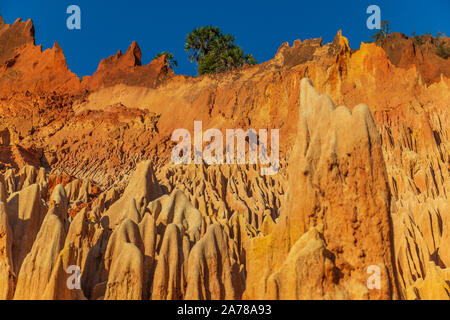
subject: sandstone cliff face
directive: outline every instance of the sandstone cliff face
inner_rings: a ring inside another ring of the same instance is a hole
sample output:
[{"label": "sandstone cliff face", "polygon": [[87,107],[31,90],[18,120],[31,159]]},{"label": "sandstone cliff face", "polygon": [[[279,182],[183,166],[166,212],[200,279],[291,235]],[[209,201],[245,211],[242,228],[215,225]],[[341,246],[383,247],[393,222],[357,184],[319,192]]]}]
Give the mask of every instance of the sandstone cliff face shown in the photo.
[{"label": "sandstone cliff face", "polygon": [[12,298],[14,292],[15,282],[15,275],[13,266],[12,253],[12,232],[9,225],[4,201],[0,203],[0,270],[0,279],[2,286],[0,292],[0,300],[8,300]]},{"label": "sandstone cliff face", "polygon": [[16,49],[28,44],[34,44],[34,34],[35,32],[33,22],[29,20],[25,22],[18,19],[11,25],[6,24],[3,18],[0,16],[0,50],[1,54],[0,59],[0,65],[11,64],[11,59],[15,54]]},{"label": "sandstone cliff face", "polygon": [[133,42],[124,54],[120,51],[115,55],[101,61],[96,72],[91,76],[84,77],[81,84],[83,88],[92,91],[101,87],[106,87],[121,83],[132,86],[136,86],[155,87],[164,80],[173,76],[173,71],[168,68],[164,58],[162,57],[153,61],[148,66],[142,66],[141,61],[142,54],[137,42]]},{"label": "sandstone cliff face", "polygon": [[389,35],[386,40],[381,41],[380,45],[385,51],[388,58],[393,65],[404,68],[409,68],[415,66],[423,81],[428,85],[439,81],[442,75],[448,78],[450,75],[450,65],[442,58],[435,54],[436,50],[436,46],[438,42],[442,41],[448,46],[450,42],[449,38],[436,39],[430,35],[418,36],[410,38],[400,33],[394,33]]},{"label": "sandstone cliff face", "polygon": [[64,243],[67,216],[66,197],[63,186],[59,185],[55,190],[50,202],[51,206],[44,219],[31,249],[24,259],[19,271],[14,298],[18,300],[39,299],[45,290],[51,276],[53,268],[56,264]]},{"label": "sandstone cliff face", "polygon": [[[450,61],[435,55],[435,39],[426,37],[420,41],[395,33],[379,44],[361,44],[360,50],[351,50],[345,37],[339,32],[333,42],[324,46],[320,38],[283,44],[271,61],[214,76],[189,77],[174,75],[162,58],[142,67],[140,47],[133,42],[128,50],[101,61],[95,74],[81,80],[69,70],[59,44],[43,52],[34,42],[34,28],[31,21],[10,25],[0,22],[0,299],[402,299],[449,299],[450,271],[450,199],[450,147],[449,143]],[[261,176],[260,165],[173,165],[169,157],[175,143],[169,140],[174,129],[185,128],[193,133],[193,120],[202,121],[203,128],[280,129],[280,171],[274,176]],[[368,286],[373,270],[379,270],[379,287]]]},{"label": "sandstone cliff face", "polygon": [[[381,148],[381,140],[368,107],[364,105],[356,106],[351,113],[346,107],[335,107],[328,96],[319,94],[308,80],[303,79],[300,86],[300,115],[295,146],[289,162],[289,179],[286,202],[276,226],[267,237],[253,239],[248,258],[248,278],[247,297],[297,299],[319,299],[323,297],[331,299],[358,299],[377,298],[386,299],[396,297],[396,276],[393,263],[392,248],[392,232],[390,217],[390,196],[386,171]],[[381,289],[370,293],[366,286],[367,268],[376,264],[381,270]],[[304,282],[316,284],[306,290]]]}]

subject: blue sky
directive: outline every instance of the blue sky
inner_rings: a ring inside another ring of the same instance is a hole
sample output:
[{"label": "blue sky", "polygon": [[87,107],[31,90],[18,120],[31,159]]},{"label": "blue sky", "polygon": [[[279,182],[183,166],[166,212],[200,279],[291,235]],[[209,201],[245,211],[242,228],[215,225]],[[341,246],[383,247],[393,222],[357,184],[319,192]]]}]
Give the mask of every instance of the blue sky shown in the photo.
[{"label": "blue sky", "polygon": [[[450,36],[450,0],[444,0],[343,0],[339,1],[331,0],[302,1],[272,0],[249,1],[237,0],[217,1],[209,0],[183,1],[123,0],[119,1],[93,0],[0,0],[0,15],[10,24],[20,17],[24,20],[31,18],[34,22],[36,30],[36,42],[46,48],[52,47],[55,39],[64,50],[69,68],[80,76],[89,75],[95,72],[101,59],[116,53],[120,49],[124,52],[133,40],[137,41],[143,52],[143,63],[147,64],[156,53],[164,50],[173,52],[180,66],[174,70],[179,74],[196,75],[196,66],[188,61],[184,48],[185,35],[196,27],[210,24],[220,27],[224,33],[229,33],[235,36],[237,44],[243,47],[245,51],[254,55],[259,63],[273,58],[280,44],[287,41],[292,45],[295,39],[322,37],[325,43],[331,42],[338,29],[343,29],[343,35],[350,39],[351,48],[359,48],[361,41],[367,41],[374,32],[366,28],[366,21],[369,16],[366,12],[368,5],[376,4],[381,8],[382,20],[390,20],[392,31],[398,31],[410,35],[414,31],[418,34],[442,32]],[[66,26],[67,7],[74,4],[81,8],[81,30],[68,30]]]}]

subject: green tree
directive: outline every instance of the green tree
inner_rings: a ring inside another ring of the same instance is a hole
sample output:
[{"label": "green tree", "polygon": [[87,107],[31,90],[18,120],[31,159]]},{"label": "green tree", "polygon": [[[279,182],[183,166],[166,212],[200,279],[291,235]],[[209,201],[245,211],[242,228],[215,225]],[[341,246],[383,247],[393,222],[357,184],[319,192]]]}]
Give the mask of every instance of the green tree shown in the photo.
[{"label": "green tree", "polygon": [[445,42],[443,38],[447,36],[443,33],[439,32],[437,32],[437,41],[436,54],[440,57],[444,59],[448,59],[450,56],[450,47],[446,46]]},{"label": "green tree", "polygon": [[391,22],[389,21],[382,21],[381,24],[381,29],[371,37],[375,42],[386,39],[391,32],[390,25]]},{"label": "green tree", "polygon": [[437,46],[436,53],[437,55],[444,59],[448,59],[450,56],[450,47],[444,46],[446,45],[442,42]]},{"label": "green tree", "polygon": [[239,68],[247,64],[256,64],[256,61],[251,54],[246,54],[242,49],[234,43],[235,39],[232,35],[227,34],[223,34],[219,28],[210,26],[196,28],[186,36],[185,50],[189,53],[189,58],[190,62],[196,62],[198,66],[197,70],[200,75],[216,73]]},{"label": "green tree", "polygon": [[445,34],[438,32],[438,43],[436,47],[436,54],[443,59],[447,59],[450,58],[450,47],[446,46],[443,37],[445,37]]},{"label": "green tree", "polygon": [[189,58],[190,62],[196,61],[198,63],[207,55],[212,48],[212,43],[214,42],[218,43],[220,37],[221,42],[229,41],[233,42],[234,38],[223,35],[222,34],[219,28],[208,25],[210,26],[196,28],[190,33],[186,37],[185,49],[189,54]]},{"label": "green tree", "polygon": [[176,60],[175,61],[174,56],[172,53],[165,51],[158,53],[154,56],[153,60],[162,57],[160,56],[165,56],[165,60],[168,65],[169,69],[173,69],[178,66],[178,64]]},{"label": "green tree", "polygon": [[424,36],[418,36],[415,31],[413,32],[412,33],[413,38],[412,38],[414,43],[417,45],[423,45],[425,41],[423,37]]}]

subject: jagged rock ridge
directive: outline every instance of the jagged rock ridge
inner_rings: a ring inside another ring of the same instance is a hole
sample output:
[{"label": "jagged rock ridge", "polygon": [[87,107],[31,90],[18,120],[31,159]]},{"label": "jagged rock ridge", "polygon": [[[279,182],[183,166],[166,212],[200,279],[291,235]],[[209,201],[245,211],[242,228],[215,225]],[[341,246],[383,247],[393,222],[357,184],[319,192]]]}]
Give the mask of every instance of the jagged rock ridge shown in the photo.
[{"label": "jagged rock ridge", "polygon": [[[449,217],[450,164],[449,141],[450,62],[436,55],[434,40],[429,37],[420,42],[396,33],[380,44],[361,44],[360,50],[351,50],[340,31],[333,42],[324,46],[320,38],[283,44],[272,61],[214,76],[190,77],[174,75],[162,59],[142,67],[140,47],[134,42],[127,51],[103,60],[95,74],[80,81],[67,67],[61,46],[44,51],[34,44],[34,28],[31,21],[8,25],[0,20],[0,113],[0,299],[236,299],[243,298],[298,299],[449,299]],[[261,176],[257,165],[216,166],[198,165],[179,166],[170,164],[171,134],[175,128],[193,129],[193,120],[202,120],[204,128],[280,128],[281,171],[276,176]],[[381,268],[381,288],[373,291],[366,286],[368,266]],[[66,284],[68,267],[79,266],[81,274],[80,289],[69,289]]]}]

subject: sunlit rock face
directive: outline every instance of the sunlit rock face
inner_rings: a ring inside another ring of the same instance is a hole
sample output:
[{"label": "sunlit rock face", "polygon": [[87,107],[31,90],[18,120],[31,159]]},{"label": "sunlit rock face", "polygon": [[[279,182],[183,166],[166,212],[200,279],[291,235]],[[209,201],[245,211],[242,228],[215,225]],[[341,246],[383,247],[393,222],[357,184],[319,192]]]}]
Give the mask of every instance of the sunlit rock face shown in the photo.
[{"label": "sunlit rock face", "polygon": [[[448,299],[450,290],[450,145],[449,141],[450,61],[437,56],[434,39],[426,36],[419,42],[400,34],[393,34],[380,44],[363,44],[354,51],[339,31],[332,43],[323,45],[321,38],[283,44],[272,61],[212,76],[189,77],[174,74],[162,58],[142,66],[140,49],[134,41],[127,50],[102,60],[94,75],[80,79],[68,69],[63,50],[57,43],[45,52],[35,45],[33,22],[18,21],[9,26],[0,19],[0,299],[324,299]],[[173,164],[170,155],[176,143],[170,139],[173,131],[181,128],[194,132],[194,121],[202,121],[203,129],[216,128],[225,135],[226,129],[279,129],[280,169],[275,175],[261,175],[263,164]]]}]

